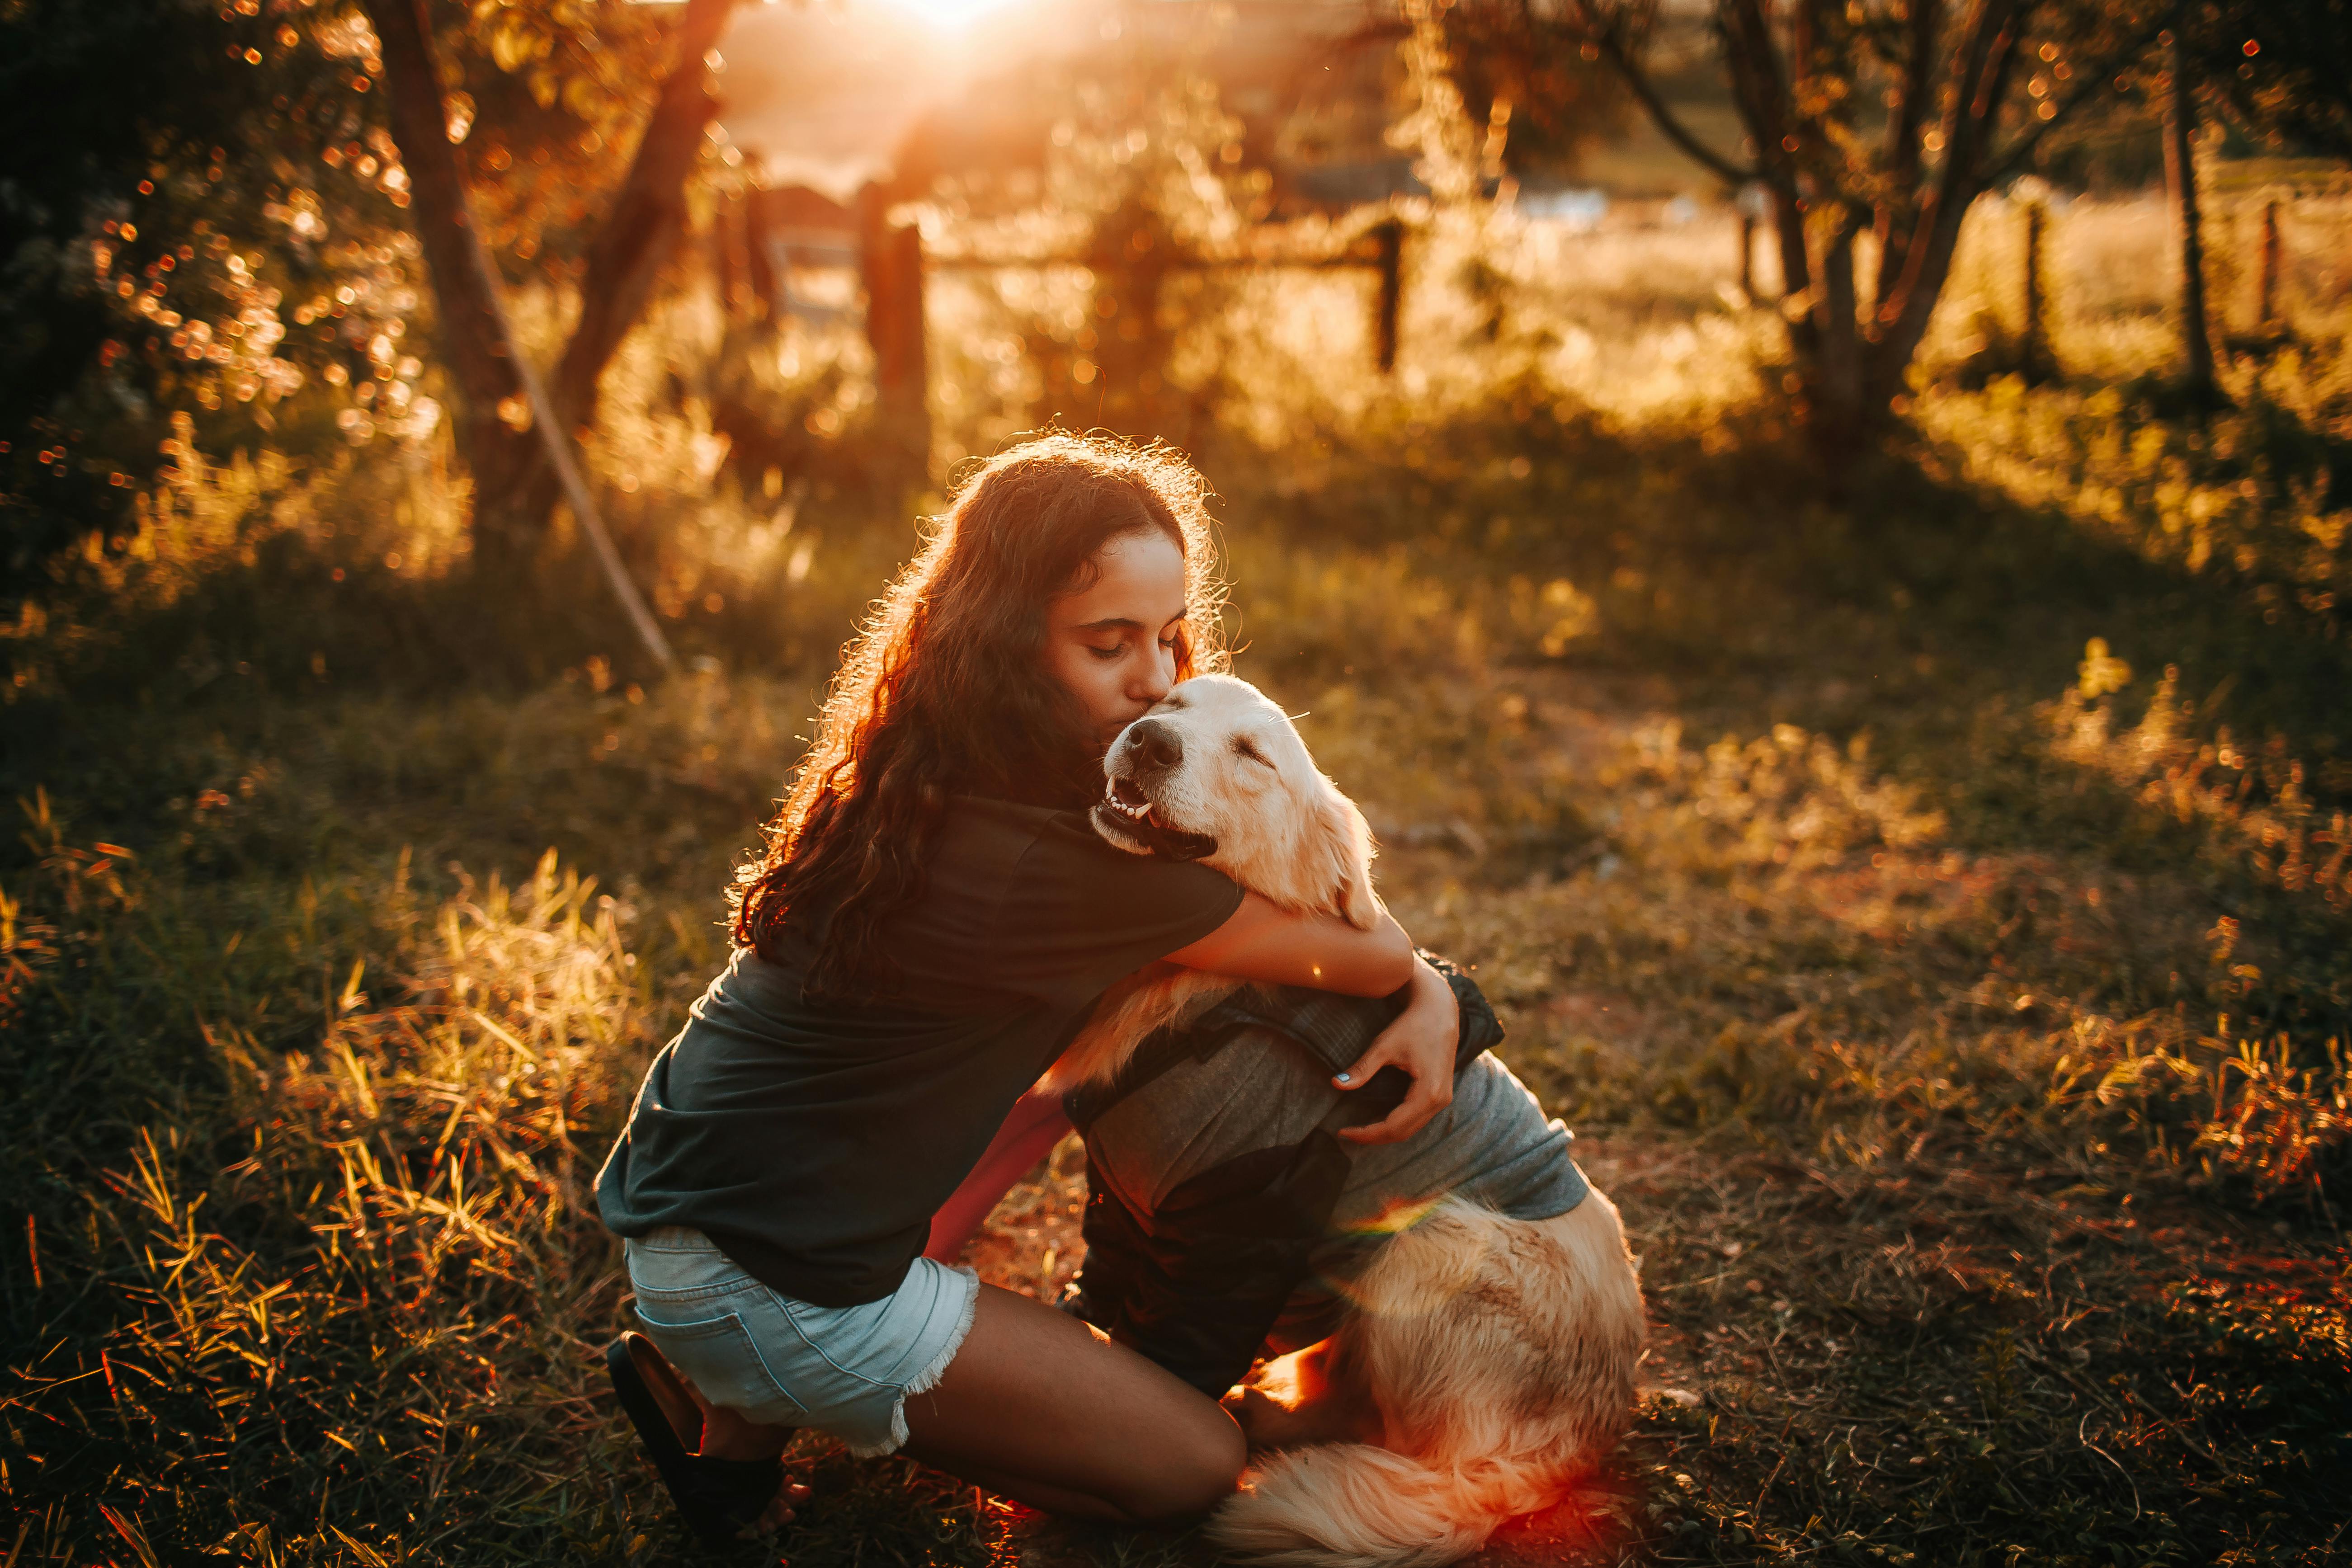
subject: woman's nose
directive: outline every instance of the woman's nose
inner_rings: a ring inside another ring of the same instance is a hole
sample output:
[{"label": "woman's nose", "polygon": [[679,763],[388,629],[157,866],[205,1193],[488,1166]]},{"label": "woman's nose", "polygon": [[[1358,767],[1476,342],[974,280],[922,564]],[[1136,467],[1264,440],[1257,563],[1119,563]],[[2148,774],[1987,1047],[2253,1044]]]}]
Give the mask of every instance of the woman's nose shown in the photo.
[{"label": "woman's nose", "polygon": [[1155,644],[1130,689],[1130,696],[1150,705],[1155,704],[1169,694],[1174,683],[1175,659],[1173,652]]}]

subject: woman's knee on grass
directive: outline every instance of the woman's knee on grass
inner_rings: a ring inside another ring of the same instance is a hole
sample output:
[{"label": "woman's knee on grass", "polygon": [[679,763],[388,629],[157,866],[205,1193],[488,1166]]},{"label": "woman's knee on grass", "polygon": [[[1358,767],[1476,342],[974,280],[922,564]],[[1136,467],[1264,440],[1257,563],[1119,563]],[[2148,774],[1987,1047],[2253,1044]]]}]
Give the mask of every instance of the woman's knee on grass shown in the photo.
[{"label": "woman's knee on grass", "polygon": [[1139,1523],[1176,1522],[1203,1515],[1234,1492],[1247,1458],[1246,1442],[1239,1427],[1216,1406],[1207,1407],[1215,1420],[1186,1420],[1181,1431],[1171,1432],[1164,1447],[1121,1482],[1109,1500],[1131,1520]]}]

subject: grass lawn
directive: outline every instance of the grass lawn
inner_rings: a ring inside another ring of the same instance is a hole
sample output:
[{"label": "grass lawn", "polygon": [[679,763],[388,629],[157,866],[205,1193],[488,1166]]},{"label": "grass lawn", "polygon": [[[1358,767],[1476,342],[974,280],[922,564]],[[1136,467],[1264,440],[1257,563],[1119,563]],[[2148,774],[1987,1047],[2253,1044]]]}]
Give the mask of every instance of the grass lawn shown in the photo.
[{"label": "grass lawn", "polygon": [[[2352,1258],[2341,1229],[2352,1010],[2352,755],[2340,519],[2306,477],[2345,469],[2339,352],[2314,345],[2239,363],[2240,411],[2197,429],[2167,420],[2154,384],[1957,378],[1922,399],[1917,439],[1886,460],[1823,477],[1752,385],[1691,415],[1611,413],[1600,362],[1553,331],[1591,398],[1504,374],[1469,392],[1439,377],[1277,430],[1236,416],[1195,436],[1224,517],[1239,672],[1273,690],[1381,834],[1383,891],[1415,936],[1475,965],[1511,1031],[1502,1055],[1569,1121],[1640,1253],[1654,1334],[1634,1435],[1579,1497],[1499,1536],[1482,1563],[2323,1563],[2339,1552],[2352,1447]],[[592,1358],[625,1320],[625,1284],[587,1191],[646,1063],[723,958],[720,888],[795,759],[834,647],[909,534],[845,463],[819,493],[769,489],[739,558],[662,578],[697,668],[655,683],[554,621],[540,653],[477,660],[509,612],[428,571],[431,474],[386,463],[330,476],[342,509],[235,544],[292,479],[189,466],[153,535],[186,550],[20,626],[1,778],[24,819],[0,859],[0,1470],[11,1563],[1154,1563],[1207,1560],[1189,1537],[1069,1530],[898,1463],[803,1445],[814,1498],[779,1540],[703,1554],[675,1523]],[[1001,1207],[973,1259],[999,1283],[1048,1290],[1075,1271],[1080,1163],[1067,1147]],[[1694,288],[1675,352],[1727,363],[1750,330]]]}]

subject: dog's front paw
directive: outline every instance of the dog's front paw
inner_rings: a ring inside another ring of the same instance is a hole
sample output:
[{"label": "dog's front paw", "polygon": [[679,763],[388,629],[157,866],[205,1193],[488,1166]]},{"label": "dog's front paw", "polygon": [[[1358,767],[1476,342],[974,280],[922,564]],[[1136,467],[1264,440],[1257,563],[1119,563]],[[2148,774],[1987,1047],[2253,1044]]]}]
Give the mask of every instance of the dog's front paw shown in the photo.
[{"label": "dog's front paw", "polygon": [[1220,1403],[1242,1429],[1251,1450],[1270,1450],[1338,1442],[1382,1444],[1385,1426],[1373,1398],[1349,1373],[1333,1341],[1329,1340],[1259,1365],[1245,1382],[1228,1391]]},{"label": "dog's front paw", "polygon": [[1240,1427],[1251,1450],[1281,1447],[1296,1443],[1297,1412],[1276,1400],[1263,1388],[1248,1384],[1237,1384],[1227,1392],[1219,1403]]}]

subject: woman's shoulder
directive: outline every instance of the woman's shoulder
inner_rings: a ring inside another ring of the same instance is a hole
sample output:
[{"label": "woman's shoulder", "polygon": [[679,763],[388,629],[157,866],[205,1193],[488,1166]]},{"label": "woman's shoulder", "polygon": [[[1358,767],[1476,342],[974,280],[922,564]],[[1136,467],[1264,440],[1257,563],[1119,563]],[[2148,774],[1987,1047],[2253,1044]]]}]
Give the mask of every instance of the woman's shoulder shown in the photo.
[{"label": "woman's shoulder", "polygon": [[1139,941],[1146,952],[1128,968],[1181,948],[1221,924],[1241,902],[1241,889],[1222,874],[1199,864],[1138,855],[1114,846],[1097,833],[1086,813],[990,797],[956,795],[936,846],[926,906],[933,918],[977,923],[970,938],[991,949],[1035,945],[1054,951],[1102,948],[1122,952]]},{"label": "woman's shoulder", "polygon": [[1039,805],[985,796],[959,795],[950,796],[931,847],[932,873],[963,871],[983,878],[1003,879],[1015,875],[1039,840],[1066,834],[1066,825],[1058,820],[1069,815]]},{"label": "woman's shoulder", "polygon": [[975,859],[991,863],[1006,874],[1034,874],[1071,861],[1136,859],[1111,846],[1095,832],[1086,812],[982,795],[951,795],[936,849],[940,859]]},{"label": "woman's shoulder", "polygon": [[949,827],[1033,837],[1057,818],[1072,815],[1047,805],[979,795],[957,794],[950,795],[943,825]]},{"label": "woman's shoulder", "polygon": [[1219,884],[1228,881],[1222,874],[1199,865],[1143,855],[1113,845],[1096,831],[1087,811],[974,795],[953,795],[940,847],[947,855],[978,850],[1003,859],[1007,872],[1026,879],[1079,877],[1092,881]]}]

